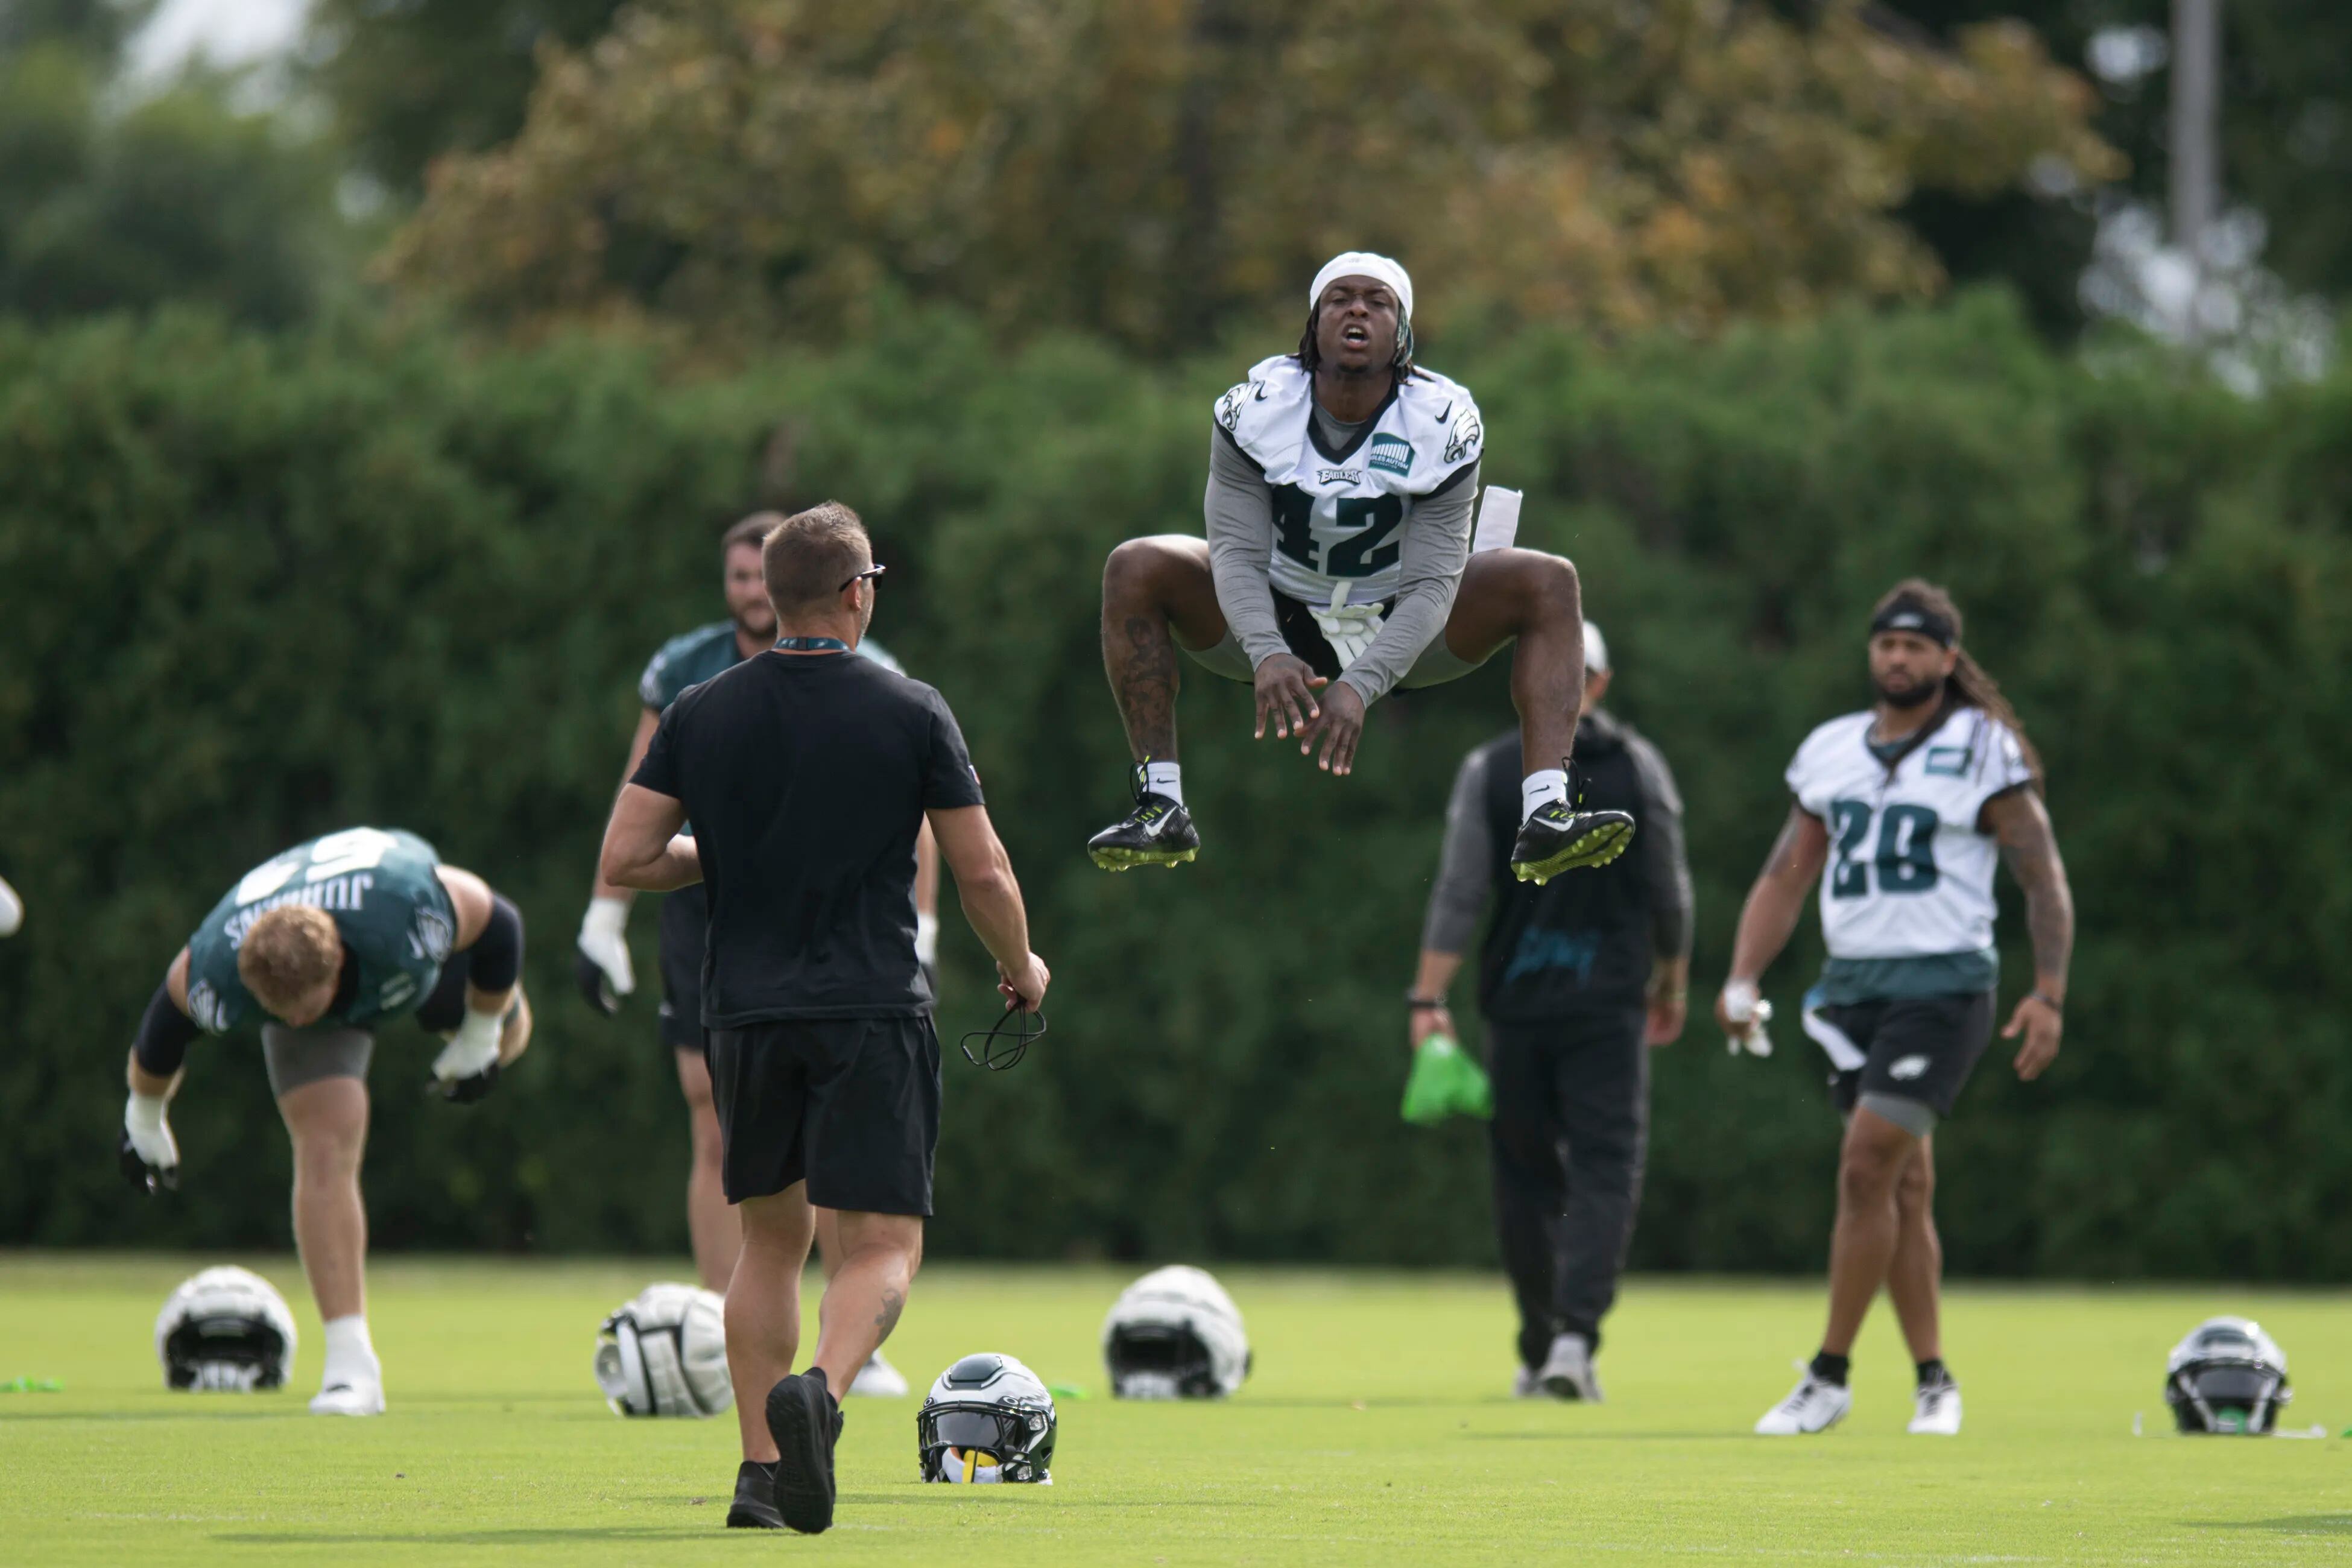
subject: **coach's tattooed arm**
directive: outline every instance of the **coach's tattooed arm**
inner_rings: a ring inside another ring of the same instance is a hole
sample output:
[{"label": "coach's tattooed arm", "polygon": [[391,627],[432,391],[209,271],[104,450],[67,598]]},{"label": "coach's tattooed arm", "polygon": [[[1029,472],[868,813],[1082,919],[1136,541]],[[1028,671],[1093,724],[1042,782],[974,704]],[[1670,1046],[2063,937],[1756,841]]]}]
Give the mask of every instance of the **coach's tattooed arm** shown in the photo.
[{"label": "coach's tattooed arm", "polygon": [[[1752,988],[1787,943],[1826,861],[1830,841],[1822,820],[1793,805],[1741,911],[1726,991],[1741,983]],[[1717,1006],[1718,1021],[1730,1032],[1745,1033],[1747,1023],[1733,1023],[1720,996]]]},{"label": "coach's tattooed arm", "polygon": [[1983,807],[1982,823],[1995,835],[2003,860],[2023,891],[2035,970],[2034,988],[2017,1006],[2002,1032],[2005,1038],[2024,1037],[2015,1063],[2021,1079],[2032,1079],[2046,1068],[2059,1049],[2075,920],[2071,889],[2045,807],[2034,789],[2019,788],[1994,798]]}]

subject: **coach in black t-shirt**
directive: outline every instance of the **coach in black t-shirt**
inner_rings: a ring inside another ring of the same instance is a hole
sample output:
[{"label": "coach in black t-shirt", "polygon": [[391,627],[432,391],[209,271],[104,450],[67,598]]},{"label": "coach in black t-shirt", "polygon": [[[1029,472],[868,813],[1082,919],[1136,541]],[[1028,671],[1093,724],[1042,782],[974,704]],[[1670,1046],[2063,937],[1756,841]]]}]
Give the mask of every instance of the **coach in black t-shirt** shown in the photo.
[{"label": "coach in black t-shirt", "polygon": [[[832,1522],[834,1445],[841,1421],[836,1397],[897,1323],[919,1260],[939,1127],[941,1051],[930,1017],[932,997],[915,953],[915,841],[928,816],[972,925],[997,962],[1007,1003],[1034,1011],[1048,984],[1046,966],[1031,952],[1021,895],[954,718],[937,690],[851,655],[869,623],[878,575],[864,526],[848,508],[828,502],[778,524],[763,545],[762,571],[780,626],[777,646],[681,694],[666,712],[606,830],[601,869],[607,883],[655,891],[703,882],[709,911],[702,998],[727,1197],[740,1208],[744,1239],[727,1297],[727,1345],[745,1453],[728,1523],[821,1531]],[[812,1238],[812,1205],[839,1212],[842,1258],[826,1289],[815,1355],[804,1373],[789,1376],[799,1342],[798,1286]]]}]

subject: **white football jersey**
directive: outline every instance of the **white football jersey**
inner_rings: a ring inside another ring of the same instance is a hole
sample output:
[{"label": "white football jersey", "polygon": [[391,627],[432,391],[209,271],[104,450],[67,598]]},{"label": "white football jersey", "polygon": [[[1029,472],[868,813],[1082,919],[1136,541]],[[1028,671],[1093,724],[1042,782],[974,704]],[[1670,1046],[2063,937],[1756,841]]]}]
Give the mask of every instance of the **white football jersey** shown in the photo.
[{"label": "white football jersey", "polygon": [[1443,375],[1422,370],[1403,383],[1345,451],[1325,450],[1312,418],[1312,377],[1291,354],[1265,359],[1219,400],[1214,412],[1218,426],[1263,472],[1274,493],[1276,536],[1268,574],[1275,589],[1316,607],[1331,605],[1338,585],[1348,584],[1347,604],[1372,604],[1395,596],[1401,585],[1402,533],[1412,522],[1415,503],[1465,479],[1484,448],[1481,417],[1469,392]]},{"label": "white football jersey", "polygon": [[1982,952],[1993,946],[1997,842],[1977,826],[1982,807],[1991,797],[2032,781],[2016,736],[1981,709],[1958,708],[1891,772],[1868,748],[1873,712],[1852,713],[1820,726],[1802,742],[1785,776],[1801,808],[1825,822],[1832,841],[1819,896],[1824,936],[1832,959],[1899,958]]}]

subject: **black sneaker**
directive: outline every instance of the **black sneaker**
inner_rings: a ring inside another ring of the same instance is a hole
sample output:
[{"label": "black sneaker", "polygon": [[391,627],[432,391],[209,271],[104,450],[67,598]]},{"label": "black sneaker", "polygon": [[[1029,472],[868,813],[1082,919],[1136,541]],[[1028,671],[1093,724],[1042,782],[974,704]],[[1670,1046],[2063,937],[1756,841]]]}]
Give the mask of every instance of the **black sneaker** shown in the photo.
[{"label": "black sneaker", "polygon": [[1133,768],[1130,785],[1137,805],[1127,817],[1094,836],[1088,842],[1087,852],[1096,864],[1111,871],[1122,871],[1142,865],[1173,866],[1194,859],[1201,841],[1185,807],[1171,798],[1145,789],[1146,767],[1139,763]]},{"label": "black sneaker", "polygon": [[[1555,801],[1538,809],[1520,828],[1511,853],[1510,866],[1517,880],[1544,884],[1553,876],[1570,868],[1604,866],[1619,858],[1630,845],[1636,826],[1629,814],[1617,810],[1578,811],[1568,801]],[[1575,773],[1570,767],[1571,800],[1575,795]]]},{"label": "black sneaker", "polygon": [[774,1502],[775,1465],[746,1460],[740,1464],[733,1499],[725,1522],[729,1528],[782,1529],[783,1522]]},{"label": "black sneaker", "polygon": [[820,1533],[831,1526],[835,1501],[834,1450],[843,1420],[822,1369],[813,1366],[803,1373],[781,1379],[771,1390],[764,1407],[768,1426],[781,1454],[774,1471],[773,1496],[783,1523],[802,1533]]}]

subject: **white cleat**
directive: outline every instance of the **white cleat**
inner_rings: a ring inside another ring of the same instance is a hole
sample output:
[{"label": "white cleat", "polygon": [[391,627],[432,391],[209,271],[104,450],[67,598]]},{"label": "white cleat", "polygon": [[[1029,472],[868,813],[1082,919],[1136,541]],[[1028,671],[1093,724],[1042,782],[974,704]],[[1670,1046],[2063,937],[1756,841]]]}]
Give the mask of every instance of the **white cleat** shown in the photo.
[{"label": "white cleat", "polygon": [[877,1350],[854,1378],[847,1393],[854,1396],[896,1398],[908,1395],[909,1387],[903,1374],[888,1363]]},{"label": "white cleat", "polygon": [[1515,1373],[1511,1393],[1514,1399],[1532,1399],[1549,1397],[1549,1394],[1538,1378],[1536,1370],[1523,1366]]},{"label": "white cleat", "polygon": [[1948,1377],[1937,1383],[1918,1388],[1916,1394],[1916,1411],[1906,1428],[1910,1434],[1956,1436],[1960,1432],[1962,1420],[1962,1403],[1958,1385]]},{"label": "white cleat", "polygon": [[383,1414],[385,1407],[383,1390],[380,1382],[338,1384],[322,1389],[309,1404],[311,1414],[355,1416],[370,1416]]},{"label": "white cleat", "polygon": [[1603,1396],[1591,1359],[1590,1342],[1583,1334],[1561,1332],[1553,1339],[1546,1362],[1535,1375],[1545,1390],[1555,1398],[1570,1402],[1601,1403]]},{"label": "white cleat", "polygon": [[1809,1371],[1788,1397],[1758,1419],[1753,1429],[1757,1436],[1810,1435],[1824,1431],[1848,1415],[1852,1405],[1851,1391],[1846,1387],[1819,1381]]}]

